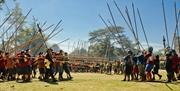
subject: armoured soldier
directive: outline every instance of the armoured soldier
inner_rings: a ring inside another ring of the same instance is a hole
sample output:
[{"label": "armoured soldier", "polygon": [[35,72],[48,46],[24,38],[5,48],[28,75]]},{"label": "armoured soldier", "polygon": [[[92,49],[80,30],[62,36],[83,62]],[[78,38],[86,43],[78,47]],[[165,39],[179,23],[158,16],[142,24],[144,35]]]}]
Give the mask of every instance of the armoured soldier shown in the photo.
[{"label": "armoured soldier", "polygon": [[70,68],[68,55],[65,51],[64,55],[65,53],[64,57],[64,61],[63,68],[65,71],[67,75],[68,80],[69,79],[72,79],[72,77],[70,73]]}]

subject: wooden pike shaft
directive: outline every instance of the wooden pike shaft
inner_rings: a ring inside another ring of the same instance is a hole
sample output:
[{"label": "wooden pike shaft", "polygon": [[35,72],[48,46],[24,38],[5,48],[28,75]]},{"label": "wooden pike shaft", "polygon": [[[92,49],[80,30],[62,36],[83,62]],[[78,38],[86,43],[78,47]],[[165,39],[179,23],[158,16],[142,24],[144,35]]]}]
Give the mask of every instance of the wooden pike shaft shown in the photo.
[{"label": "wooden pike shaft", "polygon": [[[51,32],[47,37],[46,39],[43,39],[43,41],[47,41],[50,37],[53,38],[51,36],[56,30],[59,25],[62,21],[63,20],[60,20],[53,30]],[[35,51],[35,55],[41,48],[42,46],[43,48],[44,43],[42,44],[39,45],[41,46],[38,46],[37,50]],[[33,48],[33,49],[34,50],[36,47]],[[47,48],[47,45],[46,46]]]},{"label": "wooden pike shaft", "polygon": [[62,29],[61,29],[53,35],[48,38],[51,39],[62,31],[64,30]]},{"label": "wooden pike shaft", "polygon": [[[108,3],[107,2],[107,6],[112,19],[114,25],[119,38],[117,39],[116,35],[111,31],[110,31],[114,36],[115,37],[116,37],[116,38],[118,42],[118,39],[119,39],[119,43],[120,43],[122,47],[124,52],[126,53],[124,46],[124,43],[123,43],[119,33],[118,32],[116,23],[113,15],[110,7]],[[102,17],[102,19],[103,19],[103,18]],[[110,24],[110,21],[109,22]]]},{"label": "wooden pike shaft", "polygon": [[48,50],[48,47],[46,43],[45,39],[42,33],[42,31],[39,25],[37,24],[39,31],[40,34],[42,38],[44,43],[42,43],[46,45],[45,46]]},{"label": "wooden pike shaft", "polygon": [[[180,19],[180,11],[178,12],[178,15],[176,16],[176,25],[175,25],[175,30],[174,30],[173,40],[172,40],[171,49],[173,46],[175,41],[176,34],[179,37],[179,34],[177,33],[178,32],[179,19]],[[179,44],[179,43],[178,43]],[[178,48],[179,48],[179,47]],[[179,49],[178,50],[179,50]]]},{"label": "wooden pike shaft", "polygon": [[145,38],[148,48],[149,47],[149,43],[147,37],[144,27],[140,13],[138,7],[137,9],[138,14],[140,21],[141,25]]},{"label": "wooden pike shaft", "polygon": [[[23,49],[30,45],[33,41],[39,38],[38,34],[39,34],[36,30],[34,34],[31,38],[32,39],[30,39],[26,42],[20,45],[21,46],[16,46],[16,47],[10,50],[11,51],[13,51],[18,48]],[[49,29],[48,27],[48,29],[46,28],[47,29],[43,31],[43,32]],[[12,41],[16,40],[17,37],[13,40]],[[52,27],[52,26],[51,25],[51,27]]]},{"label": "wooden pike shaft", "polygon": [[9,43],[9,42],[14,35],[19,29],[22,24],[23,24],[24,20],[25,20],[32,10],[31,8],[26,15],[20,23],[16,29],[10,37],[8,41],[7,41],[5,45],[6,47]]},{"label": "wooden pike shaft", "polygon": [[[118,10],[118,11],[127,25],[131,32],[132,32],[135,39],[136,40],[137,40],[136,35],[133,31],[134,31],[133,27],[130,26],[130,25],[123,14],[119,7],[115,1],[116,0],[113,0],[115,5]],[[144,49],[140,42],[138,40],[138,42],[142,48],[144,51]]]},{"label": "wooden pike shaft", "polygon": [[138,32],[136,20],[136,15],[134,7],[134,3],[132,3],[133,14],[134,20],[134,24],[136,33],[136,37],[138,41],[137,40],[138,44],[138,48],[140,51],[140,46],[138,40],[139,42]]},{"label": "wooden pike shaft", "polygon": [[5,20],[0,26],[0,28],[6,23],[13,14],[13,11]]},{"label": "wooden pike shaft", "polygon": [[42,31],[43,32],[49,29],[55,25],[53,24],[49,26]]},{"label": "wooden pike shaft", "polygon": [[64,40],[56,44],[60,44],[69,40],[71,38],[68,38]]},{"label": "wooden pike shaft", "polygon": [[142,45],[137,38],[136,35],[135,31],[133,27],[132,22],[130,17],[129,12],[126,6],[126,12],[129,22],[130,26],[132,30],[130,31],[132,32],[135,39],[138,44],[139,48],[141,46],[144,51],[144,49]]},{"label": "wooden pike shaft", "polygon": [[19,20],[22,16],[19,16],[17,20],[12,23],[1,35],[2,36],[4,36],[5,32],[6,34],[8,30]]},{"label": "wooden pike shaft", "polygon": [[[178,17],[180,13],[180,10],[177,16],[177,12],[176,1],[174,4],[175,16],[176,21],[177,25],[179,24],[178,20],[179,22]],[[176,28],[176,34],[177,32],[176,36],[177,34],[178,44],[178,50],[180,53],[180,45],[179,32],[178,25]]]},{"label": "wooden pike shaft", "polygon": [[164,0],[162,0],[162,2],[163,14],[165,27],[166,36],[168,47],[169,45],[169,40],[168,33],[167,24],[165,11]]},{"label": "wooden pike shaft", "polygon": [[126,52],[126,51],[123,45],[122,44],[117,38],[114,34],[115,33],[112,33],[112,31],[109,27],[107,23],[105,21],[101,15],[99,15],[100,18],[105,25],[108,29],[108,31],[113,34],[114,37],[113,37],[116,41],[117,39],[117,42],[121,45],[124,52],[125,54]]},{"label": "wooden pike shaft", "polygon": [[132,29],[133,30],[131,30],[133,34],[136,41],[138,41],[136,34],[133,27],[131,19],[129,13],[127,6],[126,5],[126,10],[125,11],[127,15],[130,26]]}]

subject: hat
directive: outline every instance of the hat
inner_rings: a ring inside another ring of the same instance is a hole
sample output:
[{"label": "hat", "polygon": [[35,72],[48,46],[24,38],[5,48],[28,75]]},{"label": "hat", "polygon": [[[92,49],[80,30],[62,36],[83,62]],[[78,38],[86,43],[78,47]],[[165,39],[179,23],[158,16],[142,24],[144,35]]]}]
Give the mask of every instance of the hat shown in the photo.
[{"label": "hat", "polygon": [[149,47],[148,50],[150,52],[154,51],[153,50],[153,47]]}]

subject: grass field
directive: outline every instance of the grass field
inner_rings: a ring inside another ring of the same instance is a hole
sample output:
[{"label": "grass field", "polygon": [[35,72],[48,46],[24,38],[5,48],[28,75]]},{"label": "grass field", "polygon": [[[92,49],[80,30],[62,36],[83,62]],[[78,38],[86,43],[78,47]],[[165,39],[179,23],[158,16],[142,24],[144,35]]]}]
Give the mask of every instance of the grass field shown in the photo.
[{"label": "grass field", "polygon": [[33,81],[28,83],[18,83],[14,81],[6,82],[1,82],[0,85],[0,91],[180,91],[180,81],[176,82],[169,83],[165,83],[166,76],[164,71],[161,71],[161,74],[163,74],[162,80],[158,80],[155,82],[146,82],[128,81],[130,82],[124,81],[120,81],[123,79],[123,75],[109,75],[94,73],[74,73],[72,74],[74,78],[70,81],[63,81],[55,83],[50,83],[42,82],[37,79],[33,79]]}]

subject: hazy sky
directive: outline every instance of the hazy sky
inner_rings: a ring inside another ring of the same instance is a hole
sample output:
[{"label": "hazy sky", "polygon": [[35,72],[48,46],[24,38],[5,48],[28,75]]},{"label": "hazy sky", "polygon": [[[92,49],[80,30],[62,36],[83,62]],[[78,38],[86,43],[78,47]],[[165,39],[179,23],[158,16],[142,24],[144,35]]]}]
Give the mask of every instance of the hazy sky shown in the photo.
[{"label": "hazy sky", "polygon": [[[82,40],[87,41],[89,37],[88,34],[91,30],[92,31],[96,30],[100,28],[104,28],[105,26],[102,22],[98,16],[98,14],[101,14],[107,21],[107,19],[111,20],[111,18],[109,14],[108,9],[106,5],[106,1],[110,4],[111,8],[116,20],[117,24],[125,28],[125,32],[130,39],[134,40],[132,33],[130,31],[114,5],[113,0],[17,0],[20,4],[23,10],[23,13],[26,14],[29,9],[32,8],[32,12],[31,13],[28,17],[29,20],[32,20],[32,16],[34,16],[39,19],[38,20],[42,22],[46,21],[49,23],[46,25],[55,24],[61,19],[63,20],[62,24],[62,28],[64,28],[64,31],[57,36],[50,41],[52,41],[56,43],[64,39],[69,38],[70,38],[71,44],[72,46],[74,40],[75,41]],[[144,24],[144,25],[150,45],[155,47],[158,48],[162,46],[162,36],[165,35],[165,31],[164,24],[161,0],[115,0],[118,4],[120,8],[123,12],[125,15],[125,6],[127,6],[130,12],[131,17],[133,18],[132,13],[132,5],[131,7],[132,2],[134,3],[136,8],[139,8]],[[180,0],[164,0],[165,2],[165,7],[167,18],[168,30],[169,34],[170,42],[171,43],[173,32],[175,27],[174,6],[174,1],[177,1],[177,6],[179,11],[180,9]],[[140,40],[144,45],[145,43],[145,39],[138,19],[138,28]],[[12,0],[7,0],[7,5],[11,8],[13,7]],[[65,44],[59,45],[64,48],[65,46],[67,49],[67,43],[63,43]]]}]

